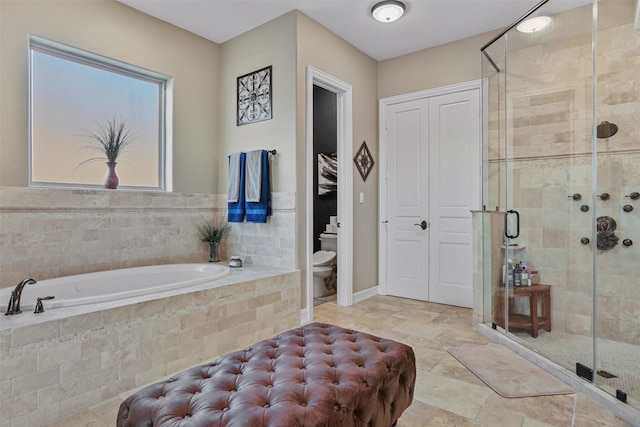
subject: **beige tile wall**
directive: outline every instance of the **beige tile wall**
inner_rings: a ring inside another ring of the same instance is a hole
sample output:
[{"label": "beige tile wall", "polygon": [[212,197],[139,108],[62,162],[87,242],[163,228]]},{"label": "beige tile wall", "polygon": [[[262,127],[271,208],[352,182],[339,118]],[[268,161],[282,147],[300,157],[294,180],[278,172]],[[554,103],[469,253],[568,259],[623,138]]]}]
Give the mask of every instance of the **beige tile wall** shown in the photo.
[{"label": "beige tile wall", "polygon": [[[195,225],[203,220],[225,215],[226,205],[225,195],[148,192],[141,191],[0,187],[0,287],[13,286],[27,276],[37,280],[111,269],[182,262],[205,262],[208,258],[208,247],[199,241]],[[274,214],[267,224],[233,224],[231,232],[220,248],[222,259],[227,259],[230,254],[242,256],[247,264],[267,265],[291,269],[295,268],[295,214],[293,193],[273,193]]]},{"label": "beige tile wall", "polygon": [[[592,127],[592,68],[590,35],[569,38],[509,53],[507,111],[510,159],[508,165],[509,205],[518,210],[522,217],[520,243],[527,248],[514,255],[528,261],[540,272],[541,283],[553,284],[553,329],[585,335],[592,335],[593,295],[593,251],[597,250],[597,332],[599,337],[640,344],[640,236],[640,203],[623,196],[640,190],[640,33],[629,24],[598,31],[597,83],[597,122],[606,120],[619,126],[619,132],[610,139],[598,139],[597,182],[596,194],[610,193],[611,200],[593,202]],[[490,209],[507,205],[504,196],[506,190],[504,152],[504,109],[499,109],[499,99],[490,99],[489,158]],[[620,240],[615,248],[604,251],[595,249],[592,233],[595,216],[609,215],[617,221]],[[489,83],[491,93],[504,92],[503,76],[495,76]],[[580,192],[584,199],[575,202],[567,196]],[[624,247],[621,243],[624,238],[633,240],[633,247]],[[631,214],[621,210],[626,203],[635,207]],[[590,245],[580,244],[581,237],[589,237]],[[590,208],[586,213],[579,209],[584,204]]]},{"label": "beige tile wall", "polygon": [[3,328],[0,332],[0,412],[2,416],[0,426],[19,425],[39,426],[82,408],[86,408],[117,395],[233,350],[243,348],[252,343],[300,325],[300,272],[272,273],[267,277],[196,292],[122,306],[13,328]]}]

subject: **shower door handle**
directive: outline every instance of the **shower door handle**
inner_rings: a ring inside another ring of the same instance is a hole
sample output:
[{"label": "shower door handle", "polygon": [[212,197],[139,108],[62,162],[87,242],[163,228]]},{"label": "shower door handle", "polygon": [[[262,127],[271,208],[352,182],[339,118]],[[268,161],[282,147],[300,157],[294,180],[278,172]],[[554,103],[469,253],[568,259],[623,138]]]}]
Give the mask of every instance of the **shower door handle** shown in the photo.
[{"label": "shower door handle", "polygon": [[[519,212],[514,210],[510,210],[505,214],[504,221],[504,229],[505,237],[512,239],[519,237],[520,231],[520,219]],[[511,214],[515,214],[516,216],[516,234],[514,235],[509,234],[508,227],[508,215],[510,215]]]}]

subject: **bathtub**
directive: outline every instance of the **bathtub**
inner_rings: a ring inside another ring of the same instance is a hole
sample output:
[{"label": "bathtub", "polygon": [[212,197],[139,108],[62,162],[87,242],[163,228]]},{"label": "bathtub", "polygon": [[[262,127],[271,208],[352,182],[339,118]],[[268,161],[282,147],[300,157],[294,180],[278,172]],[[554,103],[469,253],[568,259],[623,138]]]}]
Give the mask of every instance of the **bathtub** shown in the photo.
[{"label": "bathtub", "polygon": [[[9,316],[0,315],[0,378],[17,385],[2,391],[3,424],[42,426],[68,414],[108,400],[180,371],[300,325],[301,313],[301,276],[299,270],[283,270],[268,266],[247,265],[229,271],[225,265],[207,263],[167,265],[124,269],[44,280],[24,288],[22,296],[22,314]],[[33,306],[36,298],[55,294],[56,299],[44,302],[45,313],[33,314]],[[1,295],[4,312],[12,289],[3,289]],[[106,288],[110,295],[86,294],[99,288]],[[52,310],[53,303],[64,305]]]},{"label": "bathtub", "polygon": [[[151,294],[210,282],[230,275],[230,269],[226,265],[211,263],[205,264],[174,264],[129,268],[61,277],[39,281],[33,285],[26,285],[23,289],[21,299],[21,311],[34,310],[37,298],[49,296],[55,296],[53,300],[44,301],[46,309],[74,306],[119,300],[137,296]],[[6,309],[13,287],[0,289],[0,302],[2,308]]]}]

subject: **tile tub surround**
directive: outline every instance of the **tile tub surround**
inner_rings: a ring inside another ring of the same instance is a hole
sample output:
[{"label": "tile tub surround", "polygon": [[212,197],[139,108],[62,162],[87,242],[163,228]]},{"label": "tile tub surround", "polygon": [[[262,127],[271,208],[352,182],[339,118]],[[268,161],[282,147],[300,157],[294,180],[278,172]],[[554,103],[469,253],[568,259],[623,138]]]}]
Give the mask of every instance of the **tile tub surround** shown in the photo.
[{"label": "tile tub surround", "polygon": [[[27,276],[38,280],[112,269],[172,263],[207,262],[209,247],[199,241],[195,225],[206,219],[226,215],[226,194],[219,195],[124,190],[4,187],[0,189],[0,286],[14,286]],[[295,269],[295,192],[273,193],[273,216],[267,224],[232,224],[231,232],[221,245],[221,255],[242,255],[244,263]]]},{"label": "tile tub surround", "polygon": [[77,410],[83,409],[160,378],[294,327],[300,325],[300,272],[259,266],[247,266],[233,270],[231,275],[212,284],[195,286],[190,293],[180,289],[149,296],[141,296],[129,300],[50,310],[42,314],[24,313],[0,321],[0,426],[19,425],[43,425]]}]

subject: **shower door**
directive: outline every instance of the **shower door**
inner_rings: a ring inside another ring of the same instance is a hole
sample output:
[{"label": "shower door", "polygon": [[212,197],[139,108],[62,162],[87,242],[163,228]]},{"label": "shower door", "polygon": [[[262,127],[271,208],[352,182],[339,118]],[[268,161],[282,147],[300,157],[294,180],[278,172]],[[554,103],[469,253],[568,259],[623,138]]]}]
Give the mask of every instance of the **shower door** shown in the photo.
[{"label": "shower door", "polygon": [[596,92],[594,104],[595,117],[594,124],[594,174],[597,178],[594,188],[594,218],[596,233],[592,247],[595,252],[593,266],[596,279],[594,283],[595,315],[594,329],[596,338],[593,344],[595,352],[594,382],[604,390],[640,409],[640,152],[640,65],[638,54],[640,50],[640,15],[634,20],[638,6],[631,0],[601,0],[596,3],[594,43],[596,52],[595,70]]},{"label": "shower door", "polygon": [[[552,16],[551,26],[533,33],[522,33],[514,26],[484,48],[482,58],[485,127],[483,197],[484,212],[484,322],[598,386],[639,408],[640,392],[640,251],[640,199],[631,198],[640,188],[640,79],[637,60],[640,49],[640,31],[634,29],[634,1],[600,1],[561,11],[561,1],[542,2],[532,14]],[[528,285],[528,275],[518,277],[508,265],[528,265],[533,283],[551,285],[550,308],[539,302],[535,309],[522,286]],[[544,320],[550,320],[550,328],[531,329],[532,309]]]}]

